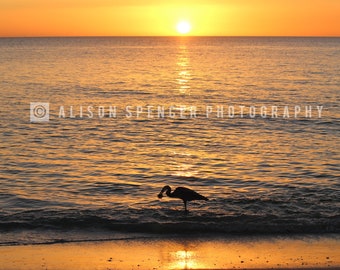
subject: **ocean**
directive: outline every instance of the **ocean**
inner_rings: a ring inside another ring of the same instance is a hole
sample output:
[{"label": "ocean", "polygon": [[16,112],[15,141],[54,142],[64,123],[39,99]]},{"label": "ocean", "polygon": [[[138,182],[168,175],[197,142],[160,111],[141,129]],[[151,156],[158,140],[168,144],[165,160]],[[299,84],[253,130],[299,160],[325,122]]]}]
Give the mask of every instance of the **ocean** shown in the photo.
[{"label": "ocean", "polygon": [[[211,236],[255,235],[338,234],[340,230],[340,190],[339,151],[340,38],[186,37],[71,37],[67,38],[0,38],[0,45],[0,156],[0,245],[12,245],[131,238],[146,236],[192,235],[196,237]],[[185,213],[182,200],[165,197],[161,200],[156,197],[164,185],[188,187],[209,198],[209,201],[188,202],[189,213]]]}]

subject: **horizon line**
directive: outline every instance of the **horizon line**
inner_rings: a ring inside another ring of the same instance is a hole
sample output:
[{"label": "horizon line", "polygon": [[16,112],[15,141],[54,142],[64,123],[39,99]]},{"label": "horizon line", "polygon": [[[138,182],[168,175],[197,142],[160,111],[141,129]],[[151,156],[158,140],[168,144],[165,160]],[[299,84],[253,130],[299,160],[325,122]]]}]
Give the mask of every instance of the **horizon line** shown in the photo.
[{"label": "horizon line", "polygon": [[50,35],[52,36],[46,35],[36,36],[0,36],[0,38],[205,38],[209,37],[214,38],[226,38],[224,37],[237,38],[340,38],[340,35],[282,35]]}]

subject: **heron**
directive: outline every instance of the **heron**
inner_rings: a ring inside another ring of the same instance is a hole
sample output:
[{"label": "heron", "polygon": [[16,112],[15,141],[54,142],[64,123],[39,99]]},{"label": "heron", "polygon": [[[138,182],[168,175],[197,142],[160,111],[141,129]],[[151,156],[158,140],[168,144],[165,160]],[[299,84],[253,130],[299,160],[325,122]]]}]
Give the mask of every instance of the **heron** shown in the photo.
[{"label": "heron", "polygon": [[199,200],[203,200],[208,201],[208,198],[188,188],[184,187],[177,187],[172,193],[171,191],[171,187],[167,185],[165,186],[164,186],[159,194],[158,193],[158,198],[160,199],[164,196],[163,193],[165,192],[167,196],[173,198],[177,198],[182,199],[184,204],[185,210],[185,212],[188,212],[187,207],[187,203],[188,201]]}]

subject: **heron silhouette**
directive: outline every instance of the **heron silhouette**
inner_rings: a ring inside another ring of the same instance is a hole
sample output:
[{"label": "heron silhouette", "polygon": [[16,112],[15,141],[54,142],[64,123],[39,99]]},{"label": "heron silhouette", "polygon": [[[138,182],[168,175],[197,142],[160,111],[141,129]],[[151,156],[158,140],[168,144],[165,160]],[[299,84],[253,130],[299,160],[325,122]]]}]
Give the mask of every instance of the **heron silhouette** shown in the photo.
[{"label": "heron silhouette", "polygon": [[208,201],[208,198],[188,188],[182,187],[180,187],[176,188],[172,193],[171,191],[171,187],[167,185],[163,187],[161,191],[158,195],[159,200],[160,199],[163,197],[163,193],[165,192],[167,196],[173,198],[177,198],[182,199],[184,204],[185,210],[185,212],[188,212],[187,207],[187,203],[188,201],[199,200],[203,200]]}]

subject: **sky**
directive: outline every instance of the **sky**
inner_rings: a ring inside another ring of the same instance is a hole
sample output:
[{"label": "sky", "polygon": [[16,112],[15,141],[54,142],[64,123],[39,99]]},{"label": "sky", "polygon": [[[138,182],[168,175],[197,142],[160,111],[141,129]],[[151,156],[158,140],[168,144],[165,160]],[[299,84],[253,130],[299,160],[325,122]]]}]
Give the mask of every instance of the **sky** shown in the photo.
[{"label": "sky", "polygon": [[202,36],[340,36],[340,0],[144,0],[8,0],[0,0],[0,36],[4,37],[23,36],[168,36],[179,35],[176,26],[180,21],[187,21],[191,26],[191,30],[187,35]]}]

